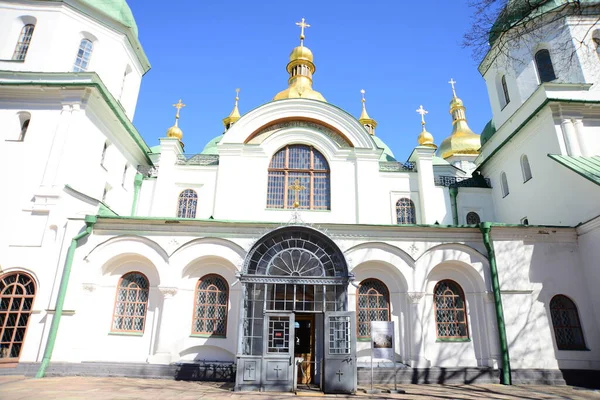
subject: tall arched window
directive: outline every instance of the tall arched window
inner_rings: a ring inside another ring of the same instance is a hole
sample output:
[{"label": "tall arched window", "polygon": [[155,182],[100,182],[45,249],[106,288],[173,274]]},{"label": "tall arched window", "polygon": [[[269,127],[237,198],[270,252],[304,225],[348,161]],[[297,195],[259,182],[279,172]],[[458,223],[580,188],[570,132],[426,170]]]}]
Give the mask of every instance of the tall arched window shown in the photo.
[{"label": "tall arched window", "polygon": [[503,102],[502,107],[504,107],[510,102],[510,98],[505,75],[503,75],[501,79],[501,83],[503,98]]},{"label": "tall arched window", "polygon": [[288,145],[274,154],[269,165],[268,174],[267,208],[282,208],[286,209],[295,208],[315,210],[330,210],[330,173],[328,163],[324,156],[312,147],[304,145]]},{"label": "tall arched window", "polygon": [[86,72],[90,61],[91,54],[93,49],[93,43],[88,39],[82,39],[78,50],[75,62],[73,68],[73,72]]},{"label": "tall arched window", "polygon": [[131,272],[122,276],[120,280],[117,288],[112,327],[113,332],[143,332],[144,330],[148,301],[149,287],[149,282],[145,275],[139,272]]},{"label": "tall arched window", "polygon": [[595,51],[599,58],[600,58],[600,29],[596,30],[595,30],[592,35],[592,40]]},{"label": "tall arched window", "polygon": [[390,315],[390,310],[389,291],[384,283],[377,279],[366,279],[360,283],[357,296],[357,334],[358,338],[366,338],[370,337],[370,321],[389,321]]},{"label": "tall arched window", "polygon": [[17,114],[19,122],[20,132],[19,130],[18,135],[15,135],[17,141],[24,141],[26,135],[30,124],[31,117],[31,113],[24,111],[22,111]]},{"label": "tall arched window", "polygon": [[212,274],[202,277],[198,282],[195,294],[195,301],[192,328],[192,334],[197,334],[226,337],[228,301],[228,285],[225,279],[218,275]]},{"label": "tall arched window", "polygon": [[500,177],[501,181],[502,196],[505,197],[509,194],[509,188],[506,175],[505,172],[502,172]]},{"label": "tall arched window", "polygon": [[416,213],[415,206],[412,200],[408,198],[400,198],[396,204],[397,224],[416,224]]},{"label": "tall arched window", "polygon": [[465,296],[460,286],[455,282],[451,280],[445,280],[438,282],[434,289],[434,300],[435,312],[436,332],[438,339],[468,339],[468,329]]},{"label": "tall arched window", "polygon": [[532,178],[532,175],[528,158],[524,153],[521,157],[521,166],[523,178],[523,182],[526,182]]},{"label": "tall arched window", "polygon": [[110,144],[108,141],[106,141],[103,146],[103,148],[101,156],[100,165],[104,167],[105,162],[106,158],[107,151]]},{"label": "tall arched window", "polygon": [[551,317],[557,346],[558,350],[586,350],[586,347],[576,305],[567,297],[563,295],[556,295],[551,299],[550,306]]},{"label": "tall arched window", "polygon": [[195,218],[198,200],[198,195],[194,190],[190,189],[186,189],[180,193],[178,201],[177,216],[179,218]]},{"label": "tall arched window", "polygon": [[17,43],[13,55],[12,60],[17,60],[21,61],[25,60],[30,44],[35,27],[35,24],[25,24],[22,29]]},{"label": "tall arched window", "polygon": [[551,59],[549,50],[543,49],[538,51],[535,55],[535,62],[539,77],[541,83],[553,81],[556,77]]},{"label": "tall arched window", "polygon": [[29,320],[31,313],[36,291],[35,283],[32,277],[27,274],[21,272],[4,274],[0,278],[0,362],[14,362],[18,361],[24,342]]},{"label": "tall arched window", "polygon": [[480,223],[481,222],[480,217],[476,212],[470,211],[472,212],[468,212],[466,216],[466,223],[469,225],[476,225]]}]

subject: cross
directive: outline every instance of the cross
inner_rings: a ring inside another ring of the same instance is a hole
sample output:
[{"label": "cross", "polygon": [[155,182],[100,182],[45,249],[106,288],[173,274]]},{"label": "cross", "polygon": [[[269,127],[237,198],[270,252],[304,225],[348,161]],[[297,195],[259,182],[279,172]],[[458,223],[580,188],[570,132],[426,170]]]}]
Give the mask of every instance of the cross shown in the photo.
[{"label": "cross", "polygon": [[420,108],[415,111],[420,114],[422,119],[422,125],[425,125],[424,115],[429,113],[425,110],[421,104],[420,107]]},{"label": "cross", "polygon": [[182,103],[182,101],[183,100],[179,99],[178,103],[172,105],[177,109],[176,115],[176,119],[179,119],[179,116],[181,108],[185,107],[186,105]]},{"label": "cross", "polygon": [[338,375],[338,381],[341,382],[341,376],[343,376],[343,372],[340,371],[342,370],[337,370],[339,371],[335,374]]},{"label": "cross", "polygon": [[246,371],[251,372],[255,369],[253,364],[250,364],[246,365]]},{"label": "cross", "polygon": [[241,89],[237,88],[236,88],[235,92],[236,91],[235,104],[237,107],[239,99],[239,94],[240,90]]},{"label": "cross", "polygon": [[453,80],[453,78],[451,78],[451,80],[447,83],[451,84],[454,97],[456,97],[455,87],[454,86],[457,82]]},{"label": "cross", "polygon": [[302,190],[306,189],[306,187],[302,186],[297,178],[294,182],[294,185],[289,186],[288,190],[292,190],[295,191],[295,201],[293,205],[293,208],[297,208],[300,206],[299,197],[299,192]]},{"label": "cross", "polygon": [[365,95],[366,91],[363,89],[361,89],[360,92],[362,96],[362,103],[364,104],[366,102]]},{"label": "cross", "polygon": [[301,33],[300,37],[301,41],[301,45],[303,45],[303,40],[305,39],[304,30],[306,28],[310,27],[310,25],[306,23],[305,22],[305,18],[302,18],[301,21],[296,23],[297,26],[301,27]]},{"label": "cross", "polygon": [[274,369],[275,370],[277,375],[276,376],[278,379],[278,375],[279,373],[282,369],[277,365]]}]

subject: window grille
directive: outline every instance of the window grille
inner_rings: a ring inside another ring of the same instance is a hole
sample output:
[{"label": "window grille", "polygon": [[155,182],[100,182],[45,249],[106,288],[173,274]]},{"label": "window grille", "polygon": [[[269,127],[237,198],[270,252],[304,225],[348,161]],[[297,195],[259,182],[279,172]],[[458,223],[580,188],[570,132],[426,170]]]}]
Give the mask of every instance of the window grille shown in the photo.
[{"label": "window grille", "polygon": [[416,213],[415,206],[412,200],[408,198],[401,198],[396,202],[397,222],[399,224],[416,224]]},{"label": "window grille", "polygon": [[312,147],[304,145],[289,145],[275,153],[272,158],[268,172],[267,208],[293,208],[296,200],[296,191],[289,189],[297,181],[304,189],[298,191],[299,209],[322,210],[330,210],[330,173],[328,163],[324,156]]},{"label": "window grille", "polygon": [[272,353],[288,353],[290,349],[289,348],[290,324],[289,317],[285,316],[271,316],[269,319],[268,346],[267,352]]},{"label": "window grille", "polygon": [[505,172],[502,172],[501,175],[501,180],[502,196],[505,197],[509,194],[509,188],[506,175]]},{"label": "window grille", "polygon": [[358,290],[357,303],[357,336],[360,338],[366,338],[370,337],[370,321],[389,321],[389,311],[390,307],[389,303],[389,292],[385,284],[377,279],[367,279],[361,283]]},{"label": "window grille", "polygon": [[521,160],[521,166],[523,177],[523,181],[524,183],[531,179],[532,175],[530,166],[527,155],[522,155]]},{"label": "window grille", "polygon": [[198,196],[196,192],[191,189],[186,189],[180,193],[178,201],[177,218],[195,218],[198,200]]},{"label": "window grille", "polygon": [[504,99],[503,107],[507,105],[510,101],[510,97],[509,94],[505,75],[503,75],[501,79],[501,83]]},{"label": "window grille", "polygon": [[329,354],[350,354],[351,349],[350,338],[350,317],[346,316],[331,316],[329,320]]},{"label": "window grille", "polygon": [[218,275],[207,275],[200,279],[196,287],[195,300],[195,305],[193,319],[192,334],[202,334],[220,336],[224,337],[226,334],[228,301],[228,285],[224,278]]},{"label": "window grille", "polygon": [[556,295],[551,299],[550,306],[551,317],[557,346],[558,350],[586,350],[586,347],[576,305],[567,297],[563,295]]},{"label": "window grille", "polygon": [[36,288],[32,276],[19,272],[17,273],[10,273],[0,277],[0,362],[9,361],[14,362],[18,360],[23,345],[35,295]]},{"label": "window grille", "polygon": [[78,50],[75,62],[73,68],[73,72],[86,72],[89,65],[91,55],[93,48],[93,43],[88,39],[82,39]]},{"label": "window grille", "polygon": [[466,219],[466,223],[469,225],[477,225],[481,222],[480,217],[476,212],[472,212],[467,213]]},{"label": "window grille", "polygon": [[468,339],[468,331],[466,311],[466,304],[464,294],[461,288],[456,282],[449,280],[442,280],[436,285],[434,291],[435,316],[437,335],[438,339]]},{"label": "window grille", "polygon": [[144,330],[149,291],[149,284],[146,276],[138,272],[132,272],[124,275],[120,280],[117,289],[112,328],[112,332],[143,332]]},{"label": "window grille", "polygon": [[28,24],[23,26],[16,46],[13,55],[12,60],[16,60],[21,61],[25,60],[30,44],[34,30],[35,26],[34,24]]},{"label": "window grille", "polygon": [[556,79],[556,77],[551,59],[549,50],[543,49],[538,51],[535,55],[535,62],[539,77],[541,83],[550,82]]}]

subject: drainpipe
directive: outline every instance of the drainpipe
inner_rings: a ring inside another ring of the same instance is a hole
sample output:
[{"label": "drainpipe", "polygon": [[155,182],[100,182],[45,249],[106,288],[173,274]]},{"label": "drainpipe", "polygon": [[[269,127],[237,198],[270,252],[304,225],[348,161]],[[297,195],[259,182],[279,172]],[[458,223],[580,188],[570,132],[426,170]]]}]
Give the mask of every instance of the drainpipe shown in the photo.
[{"label": "drainpipe", "polygon": [[134,180],[134,189],[132,206],[130,215],[135,217],[137,205],[139,193],[142,183],[143,179],[143,175],[139,173],[136,173]]},{"label": "drainpipe", "polygon": [[458,225],[458,214],[457,203],[458,187],[454,186],[449,186],[449,192],[451,204],[453,221],[453,225],[456,226]]},{"label": "drainpipe", "polygon": [[72,238],[71,244],[68,250],[57,297],[54,316],[51,325],[42,362],[35,378],[43,378],[51,360],[52,355],[63,310],[64,303],[67,290],[75,251],[79,240],[84,238],[91,234],[93,227],[97,220],[96,216],[85,216],[86,229]]},{"label": "drainpipe", "polygon": [[500,345],[502,360],[502,366],[501,383],[505,385],[512,385],[511,378],[511,373],[509,353],[505,326],[501,296],[496,262],[494,248],[490,235],[493,224],[489,222],[482,222],[479,227],[483,235],[483,241],[488,253],[488,258],[490,267],[493,293],[497,320],[498,334]]}]

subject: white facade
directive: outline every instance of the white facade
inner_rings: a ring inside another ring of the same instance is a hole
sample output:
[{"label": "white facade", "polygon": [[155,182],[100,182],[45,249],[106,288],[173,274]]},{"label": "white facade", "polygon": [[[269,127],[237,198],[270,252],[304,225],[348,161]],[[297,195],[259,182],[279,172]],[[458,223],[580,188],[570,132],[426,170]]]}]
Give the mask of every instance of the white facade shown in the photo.
[{"label": "white facade", "polygon": [[[160,150],[150,151],[132,124],[141,78],[149,66],[132,31],[106,13],[74,0],[61,2],[31,1],[0,1],[0,26],[11,27],[0,34],[0,171],[19,170],[20,174],[1,174],[0,183],[11,194],[0,197],[0,219],[9,228],[0,230],[0,280],[17,273],[25,273],[35,281],[35,294],[22,347],[14,354],[16,339],[2,344],[1,362],[33,363],[42,361],[58,303],[65,297],[51,362],[96,362],[158,365],[205,360],[234,362],[242,353],[244,286],[240,281],[255,245],[268,232],[302,226],[325,234],[343,254],[352,283],[347,288],[347,311],[358,311],[357,287],[373,278],[386,284],[389,320],[396,322],[396,360],[413,368],[504,368],[499,331],[505,330],[512,371],[528,369],[560,370],[600,370],[600,300],[592,295],[600,283],[597,265],[600,236],[600,187],[547,155],[596,158],[600,155],[600,100],[597,52],[577,49],[578,69],[556,65],[557,81],[539,85],[534,61],[517,70],[503,70],[493,62],[485,72],[496,131],[488,137],[477,156],[436,157],[434,147],[416,146],[407,164],[389,160],[392,153],[353,116],[325,102],[301,98],[278,100],[263,105],[244,115],[200,154],[186,157],[177,137],[160,138]],[[275,154],[290,145],[307,145],[326,159],[329,186],[322,209],[292,208],[293,191],[279,207],[268,207],[270,165]],[[217,334],[206,334],[194,328],[198,282],[208,275],[219,275],[227,285],[225,330]],[[132,271],[143,274],[149,282],[141,329],[115,329],[115,301],[121,278]],[[465,303],[465,333],[456,337],[439,336],[435,285],[448,279],[459,286]],[[559,294],[575,303],[584,346],[567,351],[557,338],[550,303]],[[495,223],[491,232],[500,291],[494,292],[494,275],[482,230],[468,215]],[[87,72],[71,73],[81,38],[90,38],[94,44]],[[23,25],[36,24],[25,60],[10,60]],[[553,41],[588,29],[587,21],[565,19],[565,30],[543,44],[552,50]],[[187,218],[181,218],[180,195],[190,189],[198,196]],[[505,74],[511,99],[503,109],[500,105],[497,77]],[[358,365],[369,361],[370,341],[356,341]],[[409,198],[414,208],[399,221],[397,204]],[[73,238],[85,230],[85,216],[92,232],[73,243]],[[61,295],[59,287],[69,267],[68,288]],[[509,193],[503,191],[502,172],[506,177]],[[497,316],[500,303],[505,317]],[[529,170],[522,165],[526,154]]]}]

